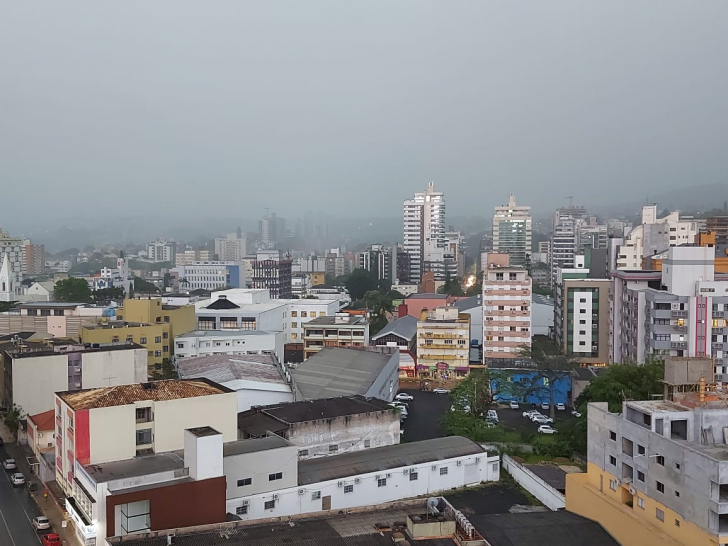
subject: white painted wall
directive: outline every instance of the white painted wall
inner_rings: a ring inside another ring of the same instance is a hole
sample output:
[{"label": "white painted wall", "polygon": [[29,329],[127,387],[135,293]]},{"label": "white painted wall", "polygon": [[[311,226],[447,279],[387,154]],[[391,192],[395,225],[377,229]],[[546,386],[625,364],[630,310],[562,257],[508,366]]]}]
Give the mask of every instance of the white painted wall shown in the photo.
[{"label": "white painted wall", "polygon": [[576,354],[581,353],[591,353],[592,349],[592,332],[593,328],[592,311],[592,292],[588,291],[575,291],[573,293],[574,304],[573,317],[574,322],[573,327],[574,330],[571,351]]},{"label": "white painted wall", "polygon": [[20,407],[22,415],[39,413],[53,409],[55,392],[68,390],[68,357],[64,354],[33,357],[28,357],[13,359],[12,378],[13,403]]},{"label": "white painted wall", "polygon": [[94,464],[131,458],[136,455],[136,414],[134,405],[122,405],[93,409],[89,410],[90,463]]},{"label": "white painted wall", "polygon": [[[295,445],[225,457],[223,463],[226,480],[226,499],[237,499],[253,495],[266,493],[283,489],[289,489],[297,487],[298,473],[298,449]],[[281,472],[283,477],[279,480],[270,481],[269,474]],[[246,486],[238,486],[238,481],[246,478],[251,478],[251,484]]]},{"label": "white painted wall", "polygon": [[214,434],[198,436],[189,430],[184,430],[184,461],[185,467],[189,469],[189,477],[195,480],[203,480],[223,476],[223,443],[221,434]]},{"label": "white painted wall", "polygon": [[[235,515],[237,507],[247,503],[249,513],[238,516],[244,520],[248,520],[304,514],[321,511],[323,497],[330,496],[332,513],[337,510],[374,505],[424,495],[429,495],[455,488],[474,485],[489,481],[498,481],[500,466],[498,455],[488,456],[485,452],[480,455],[473,455],[388,470],[380,472],[355,475],[353,471],[350,477],[307,485],[288,488],[250,496],[228,499],[227,504],[227,511]],[[273,500],[273,495],[277,495],[275,508],[270,510],[264,509],[264,502]],[[379,487],[377,476],[387,479],[386,485]],[[412,469],[417,472],[418,480],[409,480]],[[353,492],[344,493],[344,485],[353,485]],[[448,469],[446,475],[441,475],[439,470],[444,467]],[[320,493],[320,498],[313,498],[314,493]]]},{"label": "white painted wall", "polygon": [[236,391],[238,412],[246,411],[254,406],[260,406],[269,405],[294,401],[294,395],[289,386],[277,384],[257,382],[242,380],[224,383],[223,385]]},{"label": "white painted wall", "polygon": [[139,383],[147,380],[147,350],[143,348],[135,349],[82,353],[82,389],[106,387],[125,384]]},{"label": "white painted wall", "polygon": [[554,511],[565,508],[565,497],[557,490],[550,486],[535,474],[515,461],[507,455],[503,455],[503,468],[523,487],[532,494],[547,507]]},{"label": "white painted wall", "polygon": [[210,332],[206,335],[187,334],[175,338],[175,356],[179,358],[185,358],[218,354],[236,355],[259,354],[270,352],[274,353],[278,360],[282,361],[284,353],[284,334],[280,332],[267,332],[257,331],[252,334],[241,331],[235,335],[228,331],[220,331],[219,335],[215,335],[215,332]]}]

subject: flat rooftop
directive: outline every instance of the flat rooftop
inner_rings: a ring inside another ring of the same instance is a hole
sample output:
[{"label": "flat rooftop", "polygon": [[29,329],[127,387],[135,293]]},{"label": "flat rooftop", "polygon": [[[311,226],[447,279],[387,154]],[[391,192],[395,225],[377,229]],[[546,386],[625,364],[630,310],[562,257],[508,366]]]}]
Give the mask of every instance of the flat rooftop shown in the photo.
[{"label": "flat rooftop", "polygon": [[327,316],[315,318],[303,323],[304,329],[319,326],[364,326],[367,322],[364,317],[356,315],[348,315],[345,317]]},{"label": "flat rooftop", "polygon": [[317,458],[299,461],[299,485],[306,485],[329,480],[334,480],[360,474],[370,473],[442,460],[462,456],[483,454],[485,450],[478,444],[466,438],[458,436],[452,436],[401,444],[386,446],[326,457]]},{"label": "flat rooftop", "polygon": [[93,409],[125,405],[145,401],[165,401],[228,393],[233,391],[206,378],[193,379],[165,380],[75,391],[68,391],[56,393],[68,406],[75,410]]},{"label": "flat rooftop", "polygon": [[665,400],[651,400],[647,401],[627,401],[626,406],[635,409],[641,412],[650,414],[654,413],[671,412],[687,412],[692,411],[690,408],[674,402]]},{"label": "flat rooftop", "polygon": [[50,349],[42,351],[20,352],[6,351],[15,359],[59,355],[64,355],[76,353],[93,353],[115,351],[125,350],[146,349],[137,343],[113,343],[111,344],[101,344],[97,347],[72,348],[72,349],[60,351]]},{"label": "flat rooftop", "polygon": [[271,332],[260,330],[197,330],[177,336],[175,336],[175,339],[182,339],[195,337],[212,338],[235,338],[251,336],[261,336],[274,335],[279,332]]},{"label": "flat rooftop", "polygon": [[275,449],[293,446],[290,442],[279,436],[273,435],[269,437],[240,440],[223,444],[223,457],[226,457]]},{"label": "flat rooftop", "polygon": [[182,450],[172,452],[168,452],[118,461],[99,464],[84,465],[84,469],[91,478],[98,483],[103,483],[111,481],[160,473],[184,469],[184,454]]}]

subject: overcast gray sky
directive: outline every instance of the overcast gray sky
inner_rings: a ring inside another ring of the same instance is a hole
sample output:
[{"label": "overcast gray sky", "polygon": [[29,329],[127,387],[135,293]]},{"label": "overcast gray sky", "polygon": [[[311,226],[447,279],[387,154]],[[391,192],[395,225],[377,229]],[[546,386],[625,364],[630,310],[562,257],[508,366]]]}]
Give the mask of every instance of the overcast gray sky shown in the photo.
[{"label": "overcast gray sky", "polygon": [[693,184],[725,182],[728,171],[728,1],[555,1],[270,1],[148,1],[98,2],[1,0],[0,19],[0,177],[3,201],[0,226],[84,214],[85,207],[108,210],[107,219],[151,212],[258,217],[266,205],[291,218],[298,207],[346,214],[400,215],[402,200],[432,181],[446,193],[449,214],[488,214],[514,190],[519,201],[543,208],[562,204],[566,194],[589,206],[597,202],[630,200],[622,192],[648,193]]}]

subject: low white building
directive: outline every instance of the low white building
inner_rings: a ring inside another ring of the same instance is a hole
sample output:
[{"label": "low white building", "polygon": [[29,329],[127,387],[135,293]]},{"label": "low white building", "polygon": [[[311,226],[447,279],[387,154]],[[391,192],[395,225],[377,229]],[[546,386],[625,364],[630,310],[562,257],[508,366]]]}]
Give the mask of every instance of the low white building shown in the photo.
[{"label": "low white building", "polygon": [[274,354],[279,360],[283,360],[284,342],[284,332],[267,332],[259,330],[198,330],[175,337],[175,358],[185,358],[203,356],[209,356],[217,354],[234,355],[269,354]]},{"label": "low white building", "polygon": [[55,283],[52,281],[45,281],[43,282],[36,282],[25,289],[23,294],[19,299],[22,301],[46,301],[44,302],[52,301],[54,296],[54,287]]},{"label": "low white building", "polygon": [[294,396],[287,373],[272,355],[214,355],[208,356],[181,358],[177,360],[177,368],[181,379],[207,378],[237,393],[237,412],[243,412],[254,406],[261,406],[294,401]]},{"label": "low white building", "polygon": [[298,462],[298,482],[296,486],[277,489],[272,491],[227,499],[227,511],[245,520],[292,516],[329,510],[336,511],[386,503],[409,498],[435,494],[453,489],[499,480],[500,470],[499,455],[487,453],[480,445],[466,438],[455,436],[376,448],[329,457],[310,459]]}]

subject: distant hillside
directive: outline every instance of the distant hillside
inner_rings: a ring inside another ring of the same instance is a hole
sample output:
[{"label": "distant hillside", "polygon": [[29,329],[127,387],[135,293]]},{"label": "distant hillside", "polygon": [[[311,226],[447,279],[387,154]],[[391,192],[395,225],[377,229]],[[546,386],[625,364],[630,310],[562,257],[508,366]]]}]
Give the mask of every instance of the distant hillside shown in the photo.
[{"label": "distant hillside", "polygon": [[657,204],[659,212],[665,209],[682,211],[686,213],[697,213],[723,207],[724,202],[728,201],[728,183],[713,184],[689,186],[679,189],[655,194],[645,195],[632,202],[626,202],[616,205],[593,208],[598,213],[612,216],[631,216],[638,213],[644,204]]}]

